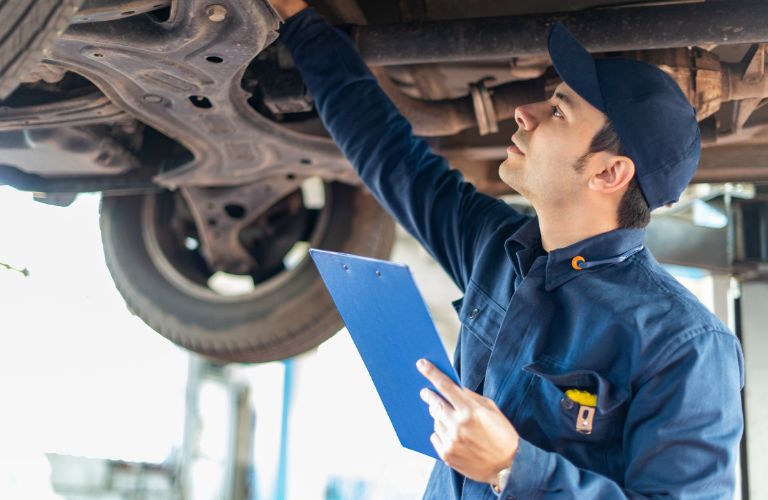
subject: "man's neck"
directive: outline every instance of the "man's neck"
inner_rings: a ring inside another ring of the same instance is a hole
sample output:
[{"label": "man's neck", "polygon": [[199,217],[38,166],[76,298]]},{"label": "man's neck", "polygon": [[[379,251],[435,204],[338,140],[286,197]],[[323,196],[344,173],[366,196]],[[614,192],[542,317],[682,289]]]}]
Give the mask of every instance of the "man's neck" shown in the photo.
[{"label": "man's neck", "polygon": [[[568,246],[593,236],[619,228],[615,215],[607,218],[604,214],[598,215],[584,211],[558,211],[558,213],[549,213],[543,211],[538,214],[542,245],[547,252]],[[569,217],[562,215],[565,213],[576,214]]]}]

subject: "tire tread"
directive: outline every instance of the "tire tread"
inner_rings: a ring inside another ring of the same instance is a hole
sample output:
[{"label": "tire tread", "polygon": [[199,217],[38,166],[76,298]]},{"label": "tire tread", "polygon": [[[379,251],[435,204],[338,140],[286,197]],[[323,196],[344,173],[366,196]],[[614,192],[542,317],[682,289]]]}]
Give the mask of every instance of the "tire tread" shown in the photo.
[{"label": "tire tread", "polygon": [[[229,362],[262,362],[285,359],[311,349],[337,332],[343,325],[329,297],[319,301],[325,290],[319,275],[297,296],[290,296],[282,291],[281,300],[292,313],[288,314],[273,313],[262,316],[254,315],[233,326],[216,330],[197,324],[191,323],[187,314],[195,304],[182,305],[188,309],[173,311],[158,305],[157,293],[150,284],[142,281],[126,259],[128,253],[136,253],[138,249],[128,250],[126,237],[135,242],[136,237],[123,234],[126,227],[135,226],[137,207],[125,203],[127,196],[102,199],[100,221],[105,261],[117,288],[130,310],[150,327],[177,345],[220,361]],[[376,257],[387,257],[394,241],[394,223],[371,196],[358,193],[334,215],[350,218],[350,234],[336,235],[335,245],[341,245],[341,250],[353,253],[362,253]],[[252,310],[260,309],[254,302]],[[227,314],[223,310],[215,314]]]},{"label": "tire tread", "polygon": [[52,41],[66,29],[72,16],[77,12],[82,0],[32,0],[28,1],[6,1],[0,4],[0,99],[7,97],[18,85],[22,77],[33,69],[43,58]]}]

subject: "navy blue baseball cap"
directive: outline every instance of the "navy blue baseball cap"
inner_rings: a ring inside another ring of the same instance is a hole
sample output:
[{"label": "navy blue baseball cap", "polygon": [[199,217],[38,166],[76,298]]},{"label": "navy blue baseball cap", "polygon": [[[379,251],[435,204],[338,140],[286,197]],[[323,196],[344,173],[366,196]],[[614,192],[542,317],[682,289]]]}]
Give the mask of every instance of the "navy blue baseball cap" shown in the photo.
[{"label": "navy blue baseball cap", "polygon": [[675,202],[693,177],[701,155],[701,139],[695,111],[676,82],[659,68],[644,62],[620,58],[594,59],[568,31],[562,23],[557,22],[549,29],[548,50],[556,71],[564,82],[589,103],[605,114],[612,123],[625,149],[626,155],[635,162],[637,180],[644,197],[651,209]]}]

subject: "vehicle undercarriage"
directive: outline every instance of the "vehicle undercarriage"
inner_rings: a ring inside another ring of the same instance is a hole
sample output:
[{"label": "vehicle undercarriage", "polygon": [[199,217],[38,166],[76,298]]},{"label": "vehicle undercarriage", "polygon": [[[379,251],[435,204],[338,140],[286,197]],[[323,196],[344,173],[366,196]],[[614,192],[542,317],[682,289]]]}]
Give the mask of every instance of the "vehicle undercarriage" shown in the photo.
[{"label": "vehicle undercarriage", "polygon": [[[39,201],[66,206],[81,192],[103,192],[101,226],[107,264],[129,307],[153,328],[178,344],[218,360],[254,362],[282,359],[310,349],[337,331],[342,325],[306,253],[309,246],[386,258],[394,237],[393,223],[363,187],[322,126],[312,100],[277,33],[279,18],[264,0],[90,0],[66,2],[45,0],[38,3],[68,4],[63,25],[45,42],[37,61],[2,77],[0,88],[0,183],[35,193]],[[546,27],[555,20],[562,20],[597,57],[632,57],[657,65],[674,77],[696,108],[705,147],[694,183],[768,183],[768,80],[766,64],[768,17],[761,1],[646,2],[446,0],[324,0],[309,3],[351,36],[383,88],[420,134],[481,190],[494,195],[510,194],[496,173],[515,125],[514,108],[546,97],[559,83],[545,51]],[[32,19],[19,15],[17,23],[32,23]]]}]

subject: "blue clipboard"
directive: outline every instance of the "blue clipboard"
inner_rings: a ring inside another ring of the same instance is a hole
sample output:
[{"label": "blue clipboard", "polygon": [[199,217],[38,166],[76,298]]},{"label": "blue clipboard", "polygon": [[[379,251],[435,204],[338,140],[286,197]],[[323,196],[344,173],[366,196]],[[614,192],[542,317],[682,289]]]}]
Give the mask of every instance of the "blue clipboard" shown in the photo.
[{"label": "blue clipboard", "polygon": [[416,360],[426,358],[460,385],[459,379],[440,340],[428,310],[407,266],[386,261],[335,252],[310,249],[310,253],[362,358],[402,445],[406,448],[440,459],[429,439],[434,430],[434,422],[418,393],[426,386],[438,392],[416,369]]}]

